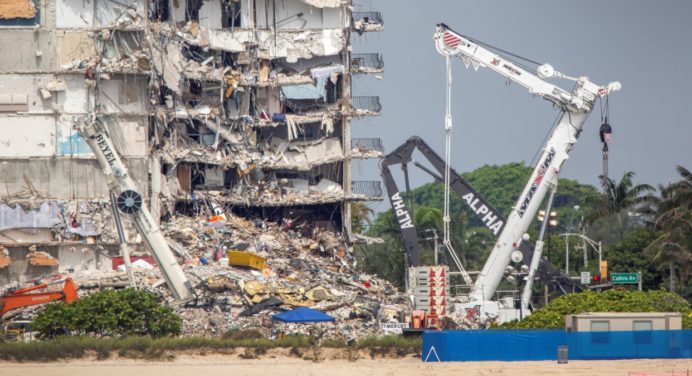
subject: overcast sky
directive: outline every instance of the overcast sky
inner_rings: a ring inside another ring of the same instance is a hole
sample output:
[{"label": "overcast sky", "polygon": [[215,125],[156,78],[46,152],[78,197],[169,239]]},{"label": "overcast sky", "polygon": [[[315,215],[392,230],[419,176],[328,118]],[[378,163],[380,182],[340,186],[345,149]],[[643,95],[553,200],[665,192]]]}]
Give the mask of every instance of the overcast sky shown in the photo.
[{"label": "overcast sky", "polygon": [[[353,121],[352,137],[381,137],[388,153],[414,134],[423,138],[444,157],[445,61],[436,51],[432,39],[436,24],[442,22],[461,33],[535,61],[550,63],[557,70],[571,76],[587,76],[598,85],[621,80],[622,90],[610,96],[610,121],[613,128],[613,139],[610,145],[610,177],[619,179],[625,171],[635,171],[635,183],[662,184],[677,180],[676,165],[692,168],[692,120],[692,0],[592,0],[570,1],[538,0],[433,0],[420,2],[396,0],[356,0],[358,10],[377,10],[383,13],[385,31],[378,33],[366,33],[352,38],[354,52],[381,52],[384,58],[385,71],[380,80],[372,76],[356,78],[353,85],[355,95],[378,95],[383,106],[382,116]],[[487,69],[466,69],[460,60],[454,59],[452,109],[454,119],[452,165],[459,172],[469,171],[486,164],[531,163],[557,114],[548,101],[530,96],[526,89],[515,84],[508,86],[500,75]],[[563,168],[561,176],[598,186],[598,175],[602,173],[601,146],[598,136],[600,116],[598,107],[587,120],[581,137]],[[353,163],[354,180],[379,180],[376,161]],[[412,186],[419,186],[432,180],[424,173],[413,174]],[[573,82],[552,78],[553,83],[570,91]],[[374,207],[384,211],[390,205],[385,202]]]}]

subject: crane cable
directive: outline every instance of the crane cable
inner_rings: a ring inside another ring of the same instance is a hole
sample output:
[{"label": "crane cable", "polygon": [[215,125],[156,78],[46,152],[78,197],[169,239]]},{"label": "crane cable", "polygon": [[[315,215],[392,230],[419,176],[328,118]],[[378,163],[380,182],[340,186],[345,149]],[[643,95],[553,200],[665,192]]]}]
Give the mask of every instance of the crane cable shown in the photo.
[{"label": "crane cable", "polygon": [[603,168],[602,183],[604,190],[608,183],[609,175],[608,167],[609,151],[608,145],[612,132],[612,128],[609,124],[609,96],[605,95],[605,107],[603,104],[603,99],[599,97],[599,102],[601,122],[601,127],[599,131],[601,141],[603,145],[602,152]]},{"label": "crane cable", "polygon": [[452,119],[451,112],[451,95],[452,81],[451,58],[448,54],[446,57],[446,103],[445,126],[445,163],[444,186],[443,223],[443,243],[448,252],[459,270],[466,284],[471,286],[473,282],[467,272],[464,268],[458,256],[452,246],[450,238],[450,174],[451,144]]}]

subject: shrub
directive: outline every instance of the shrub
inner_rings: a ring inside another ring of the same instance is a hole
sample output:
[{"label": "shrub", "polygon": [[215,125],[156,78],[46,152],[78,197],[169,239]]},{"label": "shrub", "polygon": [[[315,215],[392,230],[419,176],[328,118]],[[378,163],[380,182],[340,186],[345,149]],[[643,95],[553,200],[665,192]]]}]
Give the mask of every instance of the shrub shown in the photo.
[{"label": "shrub", "polygon": [[646,292],[627,290],[609,290],[601,293],[589,291],[565,295],[554,300],[544,307],[534,312],[529,316],[520,321],[513,321],[496,326],[505,329],[540,329],[563,328],[565,324],[565,315],[589,312],[681,312],[683,316],[683,329],[692,328],[692,317],[688,317],[691,311],[689,302],[676,294],[660,290],[651,290]]},{"label": "shrub", "polygon": [[103,291],[81,298],[69,305],[62,303],[50,305],[34,319],[33,327],[42,337],[50,337],[63,334],[96,335],[100,336],[145,335],[156,337],[179,334],[182,326],[182,320],[171,308],[159,304],[155,294],[129,288],[122,290],[111,290]]}]

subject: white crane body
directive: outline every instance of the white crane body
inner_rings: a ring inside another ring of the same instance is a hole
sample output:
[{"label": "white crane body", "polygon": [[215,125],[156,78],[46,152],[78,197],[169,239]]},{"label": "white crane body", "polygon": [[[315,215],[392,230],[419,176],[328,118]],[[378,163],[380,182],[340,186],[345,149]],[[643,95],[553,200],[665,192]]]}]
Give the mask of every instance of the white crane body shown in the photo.
[{"label": "white crane body", "polygon": [[[539,96],[549,101],[559,108],[562,113],[550,136],[542,149],[542,154],[528,182],[511,211],[494,247],[482,270],[472,285],[466,310],[481,319],[498,316],[498,302],[494,296],[499,285],[511,260],[510,256],[513,251],[518,249],[523,237],[530,225],[547,193],[556,185],[561,167],[567,159],[582,130],[582,126],[594,107],[597,99],[621,88],[617,81],[604,86],[592,83],[587,77],[572,78],[556,71],[549,65],[541,65],[538,70],[540,77],[520,67],[513,62],[483,47],[464,36],[453,31],[444,24],[439,24],[434,39],[438,53],[446,57],[456,56],[461,58],[467,66],[472,65],[476,68],[485,67],[528,89],[530,94]],[[577,81],[573,91],[569,92],[542,79],[550,77],[558,77]]]}]

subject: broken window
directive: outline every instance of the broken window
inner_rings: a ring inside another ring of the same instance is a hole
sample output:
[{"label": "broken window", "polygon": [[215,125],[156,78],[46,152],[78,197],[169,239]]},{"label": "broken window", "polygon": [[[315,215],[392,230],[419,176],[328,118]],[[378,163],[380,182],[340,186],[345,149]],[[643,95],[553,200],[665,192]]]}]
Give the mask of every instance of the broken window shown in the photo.
[{"label": "broken window", "polygon": [[169,17],[170,17],[169,0],[151,0],[149,4],[150,7],[149,12],[149,16],[150,20],[155,21],[168,21]]},{"label": "broken window", "polygon": [[239,1],[235,1],[225,0],[222,5],[222,28],[237,28],[241,27],[241,5]]},{"label": "broken window", "polygon": [[220,100],[220,93],[221,87],[220,82],[195,80],[188,80],[188,85],[182,94],[182,98],[188,106],[194,107],[201,104],[218,104]]},{"label": "broken window", "polygon": [[185,13],[186,11],[185,20],[186,22],[193,21],[199,21],[199,11],[203,4],[203,0],[187,0],[186,3]]},{"label": "broken window", "polygon": [[[110,33],[102,33],[100,38],[96,39],[97,50],[101,51],[103,57],[112,60],[121,60],[130,57],[138,57],[146,61],[141,50],[141,42],[143,38],[142,32],[136,31],[130,31],[114,30]],[[148,69],[148,62],[142,62]]]},{"label": "broken window", "polygon": [[9,1],[0,1],[0,26],[33,26],[40,23],[40,15],[39,8],[34,0],[13,0]]}]

